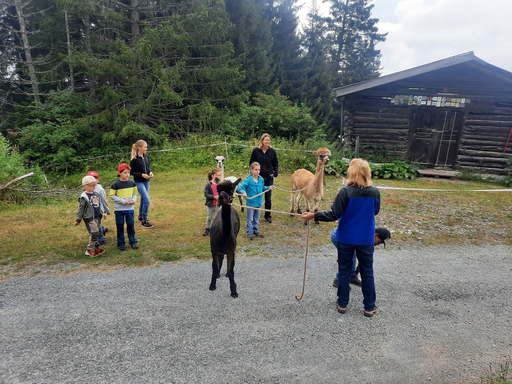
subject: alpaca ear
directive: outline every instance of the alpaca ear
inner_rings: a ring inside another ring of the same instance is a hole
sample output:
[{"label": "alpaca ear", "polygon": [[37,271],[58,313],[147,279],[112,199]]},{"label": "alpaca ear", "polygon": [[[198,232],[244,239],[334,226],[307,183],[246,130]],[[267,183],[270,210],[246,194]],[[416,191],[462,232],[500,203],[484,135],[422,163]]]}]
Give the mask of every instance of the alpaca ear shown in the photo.
[{"label": "alpaca ear", "polygon": [[315,155],[318,155],[318,152],[317,151],[313,151],[314,156]]},{"label": "alpaca ear", "polygon": [[236,188],[236,187],[242,180],[240,177],[234,184],[235,188]]},{"label": "alpaca ear", "polygon": [[218,184],[222,181],[217,177],[215,177],[215,183]]}]

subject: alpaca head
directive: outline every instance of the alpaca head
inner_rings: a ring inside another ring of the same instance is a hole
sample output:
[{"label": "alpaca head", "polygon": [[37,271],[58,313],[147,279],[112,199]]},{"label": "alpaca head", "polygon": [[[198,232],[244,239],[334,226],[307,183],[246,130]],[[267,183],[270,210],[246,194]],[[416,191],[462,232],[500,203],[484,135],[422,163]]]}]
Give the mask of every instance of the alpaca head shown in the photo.
[{"label": "alpaca head", "polygon": [[217,155],[213,154],[214,157],[217,162],[217,168],[223,169],[224,168],[224,164],[225,156],[221,155]]},{"label": "alpaca head", "polygon": [[231,203],[234,194],[238,185],[241,181],[240,177],[235,183],[231,182],[231,181],[226,179],[217,184],[217,190],[219,197],[219,204],[222,206]]},{"label": "alpaca head", "polygon": [[325,165],[329,164],[329,159],[331,155],[331,152],[326,148],[320,148],[312,153],[318,156],[318,162],[323,165],[325,166]]}]

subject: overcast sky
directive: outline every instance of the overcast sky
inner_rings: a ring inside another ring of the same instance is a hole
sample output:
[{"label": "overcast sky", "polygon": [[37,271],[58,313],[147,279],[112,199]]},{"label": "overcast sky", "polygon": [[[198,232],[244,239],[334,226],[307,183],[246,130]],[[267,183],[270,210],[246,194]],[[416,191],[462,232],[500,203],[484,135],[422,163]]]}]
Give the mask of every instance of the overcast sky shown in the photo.
[{"label": "overcast sky", "polygon": [[[381,63],[384,75],[442,59],[472,50],[476,56],[487,62],[512,72],[512,0],[373,0],[374,7],[371,16],[379,19],[379,32],[388,34],[386,41],[377,45],[382,54]],[[312,0],[302,0],[303,6],[300,17],[304,21]],[[328,4],[322,4],[322,0],[316,2],[325,13],[328,9]]]}]

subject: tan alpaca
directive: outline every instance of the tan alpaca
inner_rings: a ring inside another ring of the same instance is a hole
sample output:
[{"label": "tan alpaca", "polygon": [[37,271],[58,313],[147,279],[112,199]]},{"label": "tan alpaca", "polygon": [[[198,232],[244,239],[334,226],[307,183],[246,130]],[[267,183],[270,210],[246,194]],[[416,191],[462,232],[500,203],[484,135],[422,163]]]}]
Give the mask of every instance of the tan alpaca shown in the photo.
[{"label": "tan alpaca", "polygon": [[[290,208],[290,212],[294,213],[294,204],[297,204],[297,213],[302,213],[300,207],[300,201],[303,195],[305,198],[305,211],[309,213],[312,207],[313,212],[317,212],[319,204],[323,195],[324,177],[324,167],[328,164],[331,153],[327,148],[321,148],[312,153],[318,156],[316,171],[314,175],[305,169],[300,169],[294,172],[291,179],[292,185],[292,191],[299,191],[291,193]],[[296,200],[295,198],[295,194],[298,193]]]}]

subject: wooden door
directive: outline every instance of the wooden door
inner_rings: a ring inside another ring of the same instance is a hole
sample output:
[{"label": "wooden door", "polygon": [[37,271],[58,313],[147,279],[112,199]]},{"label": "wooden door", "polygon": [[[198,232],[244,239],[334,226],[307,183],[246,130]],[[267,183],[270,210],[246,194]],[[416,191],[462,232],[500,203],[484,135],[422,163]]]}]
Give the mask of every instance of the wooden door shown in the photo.
[{"label": "wooden door", "polygon": [[408,158],[413,161],[417,161],[428,166],[453,166],[456,164],[458,143],[462,126],[463,116],[463,111],[445,110],[415,110],[412,116],[409,143],[409,151]]}]

